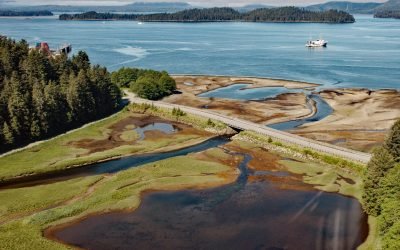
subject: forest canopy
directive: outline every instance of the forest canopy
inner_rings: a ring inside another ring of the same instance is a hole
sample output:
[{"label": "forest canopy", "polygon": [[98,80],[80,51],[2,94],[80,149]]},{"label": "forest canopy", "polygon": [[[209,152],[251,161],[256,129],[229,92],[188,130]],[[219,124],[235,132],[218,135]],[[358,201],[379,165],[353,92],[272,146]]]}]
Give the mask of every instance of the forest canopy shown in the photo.
[{"label": "forest canopy", "polygon": [[165,71],[159,72],[159,71],[143,69],[131,68],[124,68],[112,73],[112,77],[111,75],[112,82],[122,88],[129,88],[140,97],[152,100],[157,100],[169,95],[173,93],[176,89],[176,83],[174,79]]},{"label": "forest canopy", "polygon": [[110,115],[120,107],[121,95],[119,88],[111,82],[110,74],[107,69],[96,65],[92,67],[88,55],[84,52],[79,52],[70,59],[65,55],[54,57],[49,56],[39,50],[31,50],[25,40],[16,41],[0,36],[0,151],[5,151],[31,142],[58,134],[86,123]]},{"label": "forest canopy", "polygon": [[400,119],[393,126],[390,131],[383,146],[375,149],[372,158],[368,164],[366,170],[364,177],[363,200],[363,206],[365,211],[369,214],[378,218],[378,227],[382,243],[383,249],[400,249],[400,174]]},{"label": "forest canopy", "polygon": [[374,14],[374,17],[377,18],[393,18],[400,19],[400,10],[381,10],[383,11],[379,11]]},{"label": "forest canopy", "polygon": [[322,11],[312,11],[301,8],[295,7],[264,8],[258,9],[244,13],[242,13],[232,8],[222,7],[224,8],[193,9],[185,10],[174,13],[161,13],[140,15],[132,14],[99,13],[95,12],[90,12],[79,14],[64,14],[59,17],[60,20],[130,20],[152,22],[158,21],[165,22],[210,22],[233,21],[256,22],[312,22],[335,23],[351,23],[355,22],[354,17],[347,12],[334,10]]}]

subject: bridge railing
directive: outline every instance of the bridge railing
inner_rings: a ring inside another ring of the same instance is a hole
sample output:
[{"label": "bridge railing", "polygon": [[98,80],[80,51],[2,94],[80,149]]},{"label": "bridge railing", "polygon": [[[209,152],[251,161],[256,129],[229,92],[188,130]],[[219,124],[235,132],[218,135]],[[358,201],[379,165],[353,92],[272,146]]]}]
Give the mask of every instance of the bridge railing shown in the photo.
[{"label": "bridge railing", "polygon": [[336,156],[363,163],[367,163],[372,155],[357,151],[340,147],[306,138],[296,135],[270,128],[262,125],[236,118],[216,113],[212,111],[199,109],[185,106],[157,101],[150,101],[134,97],[130,97],[131,101],[138,103],[145,103],[169,109],[178,108],[185,112],[191,113],[203,117],[220,121],[231,127],[241,130],[250,130],[281,141],[285,143],[291,144],[305,148],[307,148],[327,154]]}]

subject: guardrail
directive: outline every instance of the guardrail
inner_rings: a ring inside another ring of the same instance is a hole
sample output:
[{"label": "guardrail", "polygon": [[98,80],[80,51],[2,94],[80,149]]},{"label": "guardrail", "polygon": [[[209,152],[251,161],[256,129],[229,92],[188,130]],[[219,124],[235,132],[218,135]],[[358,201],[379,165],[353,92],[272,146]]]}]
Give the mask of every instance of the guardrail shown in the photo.
[{"label": "guardrail", "polygon": [[209,110],[205,110],[191,107],[168,103],[160,101],[151,101],[135,97],[131,93],[127,93],[128,97],[132,103],[145,103],[156,106],[169,109],[178,108],[185,112],[212,119],[222,122],[231,127],[241,130],[247,130],[256,132],[279,140],[283,142],[296,145],[305,148],[309,148],[313,150],[332,155],[363,163],[367,163],[370,159],[372,155],[365,153],[321,142],[306,138],[286,132],[267,127],[262,125],[241,119],[220,114]]}]

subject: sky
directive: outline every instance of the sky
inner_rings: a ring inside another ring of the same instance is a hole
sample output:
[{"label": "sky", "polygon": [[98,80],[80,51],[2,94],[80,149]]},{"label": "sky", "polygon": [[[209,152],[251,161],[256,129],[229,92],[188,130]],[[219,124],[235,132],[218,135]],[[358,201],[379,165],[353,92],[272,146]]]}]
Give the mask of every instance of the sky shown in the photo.
[{"label": "sky", "polygon": [[[261,4],[282,6],[285,5],[305,5],[324,2],[328,2],[323,0],[246,0],[181,0],[139,0],[136,2],[187,2],[195,6],[240,6],[248,4],[260,3]],[[44,4],[61,5],[121,5],[131,3],[136,1],[134,0],[0,0],[0,4],[27,5],[40,5]],[[347,0],[353,2],[384,2],[387,0]]]}]

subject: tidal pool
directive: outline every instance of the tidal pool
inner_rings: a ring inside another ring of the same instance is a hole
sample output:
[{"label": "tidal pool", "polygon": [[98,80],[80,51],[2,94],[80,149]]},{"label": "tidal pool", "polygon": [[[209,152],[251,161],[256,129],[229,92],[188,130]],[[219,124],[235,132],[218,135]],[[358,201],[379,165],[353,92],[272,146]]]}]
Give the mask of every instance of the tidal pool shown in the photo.
[{"label": "tidal pool", "polygon": [[171,134],[177,131],[177,128],[173,125],[168,123],[164,123],[156,122],[157,123],[152,123],[145,126],[136,128],[134,129],[139,135],[139,140],[141,140],[145,139],[145,132],[148,131],[159,131],[167,134]]},{"label": "tidal pool", "polygon": [[251,158],[246,154],[241,166],[241,174],[234,184],[206,190],[189,190],[169,192],[152,192],[143,195],[140,207],[132,212],[116,212],[92,216],[74,224],[46,232],[47,236],[73,246],[88,249],[308,249],[354,249],[364,241],[368,232],[366,217],[357,200],[334,193],[328,193],[316,190],[310,186],[301,182],[301,176],[279,171],[253,171],[247,169],[247,163]]},{"label": "tidal pool", "polygon": [[[318,95],[314,94],[311,94],[307,96],[307,97],[315,102],[316,111],[311,117],[279,123],[268,125],[268,127],[269,127],[280,130],[289,130],[294,129],[298,127],[307,123],[314,122],[321,120],[333,113],[333,110],[331,106]],[[312,109],[311,104],[308,104],[310,109]]]},{"label": "tidal pool", "polygon": [[273,98],[280,94],[287,93],[295,93],[304,92],[304,89],[290,89],[283,87],[271,87],[249,88],[252,84],[244,83],[237,83],[229,86],[223,87],[203,93],[198,95],[200,97],[207,97],[224,98],[244,100],[263,100],[269,98]]}]

